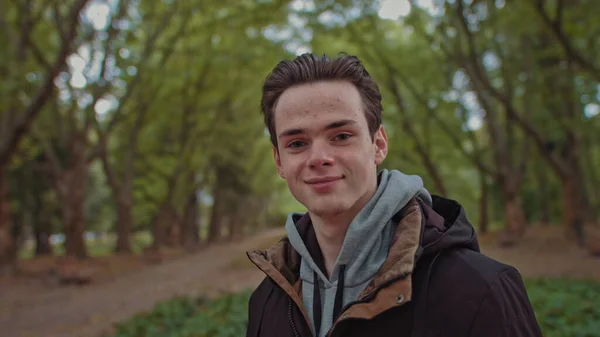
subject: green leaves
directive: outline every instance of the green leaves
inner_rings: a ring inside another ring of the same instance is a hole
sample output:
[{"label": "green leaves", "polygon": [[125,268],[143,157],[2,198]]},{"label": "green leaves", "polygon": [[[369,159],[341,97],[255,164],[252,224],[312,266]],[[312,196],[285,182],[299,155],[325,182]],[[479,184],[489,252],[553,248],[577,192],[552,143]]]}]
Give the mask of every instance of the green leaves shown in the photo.
[{"label": "green leaves", "polygon": [[525,281],[529,291],[529,295],[535,311],[537,318],[546,337],[589,337],[596,336],[600,330],[600,283],[589,281],[574,281],[563,279],[537,279]]},{"label": "green leaves", "polygon": [[112,337],[210,337],[235,337],[244,335],[247,323],[247,305],[251,291],[247,290],[236,294],[229,294],[214,300],[194,299],[179,297],[159,304],[148,314],[138,315],[116,327],[117,333]]}]

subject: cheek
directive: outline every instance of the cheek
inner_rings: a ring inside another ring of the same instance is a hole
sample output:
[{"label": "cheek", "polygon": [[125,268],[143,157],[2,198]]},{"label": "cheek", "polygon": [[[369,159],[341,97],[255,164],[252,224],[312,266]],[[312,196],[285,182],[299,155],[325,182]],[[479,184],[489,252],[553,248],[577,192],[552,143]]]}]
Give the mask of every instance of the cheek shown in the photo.
[{"label": "cheek", "polygon": [[353,149],[347,154],[352,160],[361,164],[361,166],[366,166],[370,164],[374,164],[376,156],[376,149],[373,145],[369,143],[370,144],[365,144],[359,149]]},{"label": "cheek", "polygon": [[300,173],[302,169],[303,162],[301,158],[298,157],[300,156],[287,156],[283,162],[282,160],[282,168],[290,178],[295,177],[297,177]]}]

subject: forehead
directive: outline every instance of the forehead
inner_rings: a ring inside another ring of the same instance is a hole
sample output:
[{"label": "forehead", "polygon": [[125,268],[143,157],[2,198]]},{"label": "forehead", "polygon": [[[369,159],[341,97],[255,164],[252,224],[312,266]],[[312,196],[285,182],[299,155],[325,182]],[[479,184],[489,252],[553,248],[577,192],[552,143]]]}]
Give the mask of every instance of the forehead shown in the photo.
[{"label": "forehead", "polygon": [[274,109],[275,125],[278,132],[283,128],[292,127],[312,128],[321,126],[334,120],[343,119],[350,119],[355,120],[360,123],[367,123],[364,114],[363,103],[360,94],[356,88],[352,83],[345,81],[328,81],[300,85],[287,89],[280,97],[277,104]]}]

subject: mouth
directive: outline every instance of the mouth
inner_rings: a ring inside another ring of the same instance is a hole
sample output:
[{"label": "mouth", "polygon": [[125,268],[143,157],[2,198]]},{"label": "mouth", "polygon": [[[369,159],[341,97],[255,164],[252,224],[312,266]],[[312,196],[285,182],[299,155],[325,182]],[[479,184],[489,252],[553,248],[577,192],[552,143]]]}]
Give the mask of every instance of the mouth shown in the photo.
[{"label": "mouth", "polygon": [[306,181],[304,182],[310,185],[327,183],[336,181],[341,179],[344,177],[338,176],[329,176],[325,177],[321,177],[304,180]]},{"label": "mouth", "polygon": [[311,188],[317,192],[325,192],[331,190],[335,185],[338,182],[344,178],[343,176],[329,176],[325,177],[321,177],[309,179],[305,180],[305,183],[309,185]]}]

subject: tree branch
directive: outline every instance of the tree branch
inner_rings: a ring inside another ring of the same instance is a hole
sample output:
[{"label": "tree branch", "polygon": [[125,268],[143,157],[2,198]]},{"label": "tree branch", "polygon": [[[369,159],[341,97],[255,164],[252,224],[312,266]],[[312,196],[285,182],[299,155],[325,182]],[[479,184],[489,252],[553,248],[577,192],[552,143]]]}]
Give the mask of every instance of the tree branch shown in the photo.
[{"label": "tree branch", "polygon": [[[0,32],[3,32],[5,34],[8,45],[4,47],[8,48],[11,46],[17,46],[17,38],[14,34],[13,30],[9,25],[7,21],[8,11],[6,7],[5,9],[6,2],[0,0]],[[17,5],[19,4],[14,4]]]},{"label": "tree branch", "polygon": [[33,138],[37,140],[38,144],[42,146],[43,152],[48,160],[48,168],[50,172],[55,178],[59,176],[62,171],[62,165],[55,150],[51,141],[46,137],[45,133],[39,130],[34,128],[32,134]]},{"label": "tree branch", "polygon": [[[59,6],[59,2],[57,2],[59,1],[53,2],[53,8],[54,14],[53,16],[55,25],[60,37],[60,39],[63,45],[67,44],[69,40],[68,41],[66,34],[64,26],[63,28],[62,16],[60,13]],[[84,5],[81,9],[86,5],[84,3]]]},{"label": "tree branch", "polygon": [[20,31],[20,36],[19,41],[17,47],[16,59],[22,61],[26,59],[27,55],[27,48],[26,48],[30,33],[33,27],[33,25],[30,8],[31,6],[31,0],[23,0],[19,7]]},{"label": "tree branch", "polygon": [[[464,147],[459,136],[458,138],[457,131],[453,129],[438,115],[434,109],[430,107],[424,96],[420,93],[418,91],[407,76],[403,75],[401,71],[394,69],[394,73],[398,75],[404,84],[415,98],[428,113],[431,118],[436,121],[441,130],[447,135],[458,150],[477,167],[486,174],[492,175],[496,173],[494,169],[483,162],[480,155],[480,149],[477,147],[473,153],[469,153]],[[463,110],[464,108],[461,103],[459,104]]]},{"label": "tree branch", "polygon": [[40,50],[33,42],[30,37],[31,36],[27,36],[26,44],[29,49],[32,53],[36,61],[48,72],[52,70],[52,66],[50,64],[46,59],[44,55]]},{"label": "tree branch", "polygon": [[457,1],[457,11],[458,21],[463,31],[467,38],[468,48],[468,56],[473,67],[467,67],[472,79],[480,81],[484,88],[491,93],[493,97],[499,101],[505,106],[506,110],[510,117],[514,118],[517,123],[534,141],[542,153],[544,153],[549,163],[560,177],[565,177],[568,173],[568,169],[563,162],[558,159],[551,153],[549,153],[546,147],[546,141],[536,128],[528,121],[523,118],[517,111],[506,95],[493,86],[484,71],[479,59],[479,56],[475,47],[474,37],[472,32],[468,28],[466,20],[463,15],[463,8],[462,1]]},{"label": "tree branch", "polygon": [[72,43],[76,36],[78,24],[78,18],[79,14],[86,4],[88,0],[78,0],[71,9],[68,21],[68,34],[62,44],[51,70],[47,74],[42,86],[33,98],[31,102],[19,116],[13,126],[13,131],[9,134],[7,138],[0,146],[0,166],[8,162],[17,147],[20,140],[28,131],[32,122],[37,116],[47,101],[52,97],[52,93],[54,86],[54,79],[63,67],[66,59],[72,48]]},{"label": "tree branch", "polygon": [[538,0],[535,6],[536,11],[540,16],[543,22],[550,30],[561,45],[567,56],[579,65],[584,70],[590,73],[596,81],[600,81],[600,69],[595,66],[592,61],[587,59],[572,45],[570,40],[564,32],[562,24],[562,13],[564,10],[564,4],[562,0],[558,2],[556,19],[552,20],[545,9],[543,0]]}]

